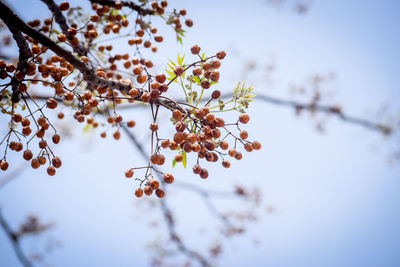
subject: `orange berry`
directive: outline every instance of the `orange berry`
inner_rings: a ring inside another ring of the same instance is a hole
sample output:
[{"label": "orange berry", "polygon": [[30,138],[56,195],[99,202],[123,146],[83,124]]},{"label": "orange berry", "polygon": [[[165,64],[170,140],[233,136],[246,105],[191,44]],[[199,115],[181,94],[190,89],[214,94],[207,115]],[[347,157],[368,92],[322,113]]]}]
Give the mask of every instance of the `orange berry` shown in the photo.
[{"label": "orange berry", "polygon": [[116,115],[114,118],[115,122],[117,123],[121,123],[123,119],[121,115]]},{"label": "orange berry", "polygon": [[202,71],[200,67],[197,67],[192,70],[193,75],[198,76],[200,76],[202,73]]},{"label": "orange berry", "polygon": [[183,159],[182,154],[178,153],[180,154],[175,155],[174,160],[177,162],[181,162]]},{"label": "orange berry", "polygon": [[165,193],[162,189],[158,188],[159,189],[156,189],[155,193],[157,197],[162,198],[164,197]]},{"label": "orange berry", "polygon": [[40,163],[38,159],[39,158],[33,158],[31,162],[31,167],[34,169],[36,169],[40,167]]},{"label": "orange berry", "polygon": [[135,65],[133,69],[132,70],[135,75],[139,75],[143,70],[142,66],[138,65]]},{"label": "orange berry", "polygon": [[242,153],[238,152],[237,152],[235,156],[234,156],[236,160],[241,160],[242,158]]},{"label": "orange berry", "polygon": [[39,148],[43,149],[47,147],[47,142],[45,140],[41,140],[39,143]]},{"label": "orange berry", "polygon": [[221,141],[219,145],[221,148],[221,149],[225,150],[228,149],[228,142],[226,141]]},{"label": "orange berry", "polygon": [[132,88],[131,90],[130,88],[129,95],[132,97],[136,97],[140,94],[139,93],[138,89],[134,88]]},{"label": "orange berry", "polygon": [[254,151],[253,150],[253,148],[251,143],[247,143],[244,145],[244,149],[248,152]]},{"label": "orange berry", "polygon": [[125,171],[125,176],[126,178],[130,178],[133,177],[134,172],[133,169],[130,169]]},{"label": "orange berry", "polygon": [[58,134],[54,134],[52,137],[52,140],[54,144],[58,144],[60,141],[60,136]]},{"label": "orange berry", "polygon": [[139,198],[143,196],[143,189],[139,188],[138,187],[135,191],[135,196]]},{"label": "orange berry", "polygon": [[160,94],[159,90],[155,89],[152,89],[150,92],[150,96],[152,99],[156,99],[158,98]]},{"label": "orange berry", "polygon": [[221,118],[215,118],[214,122],[215,122],[216,127],[221,127],[225,126],[225,123],[223,119]]},{"label": "orange berry", "polygon": [[202,88],[206,89],[210,88],[211,85],[209,81],[205,80],[201,81],[201,84],[200,84]]},{"label": "orange berry", "polygon": [[210,79],[215,82],[219,80],[220,75],[218,71],[212,71],[210,74]]},{"label": "orange berry", "polygon": [[28,126],[30,125],[30,120],[27,118],[23,118],[21,121],[22,126],[25,126],[23,127]]},{"label": "orange berry", "polygon": [[252,146],[254,150],[260,150],[261,148],[261,143],[257,141],[253,141],[255,142],[252,142]]},{"label": "orange berry", "polygon": [[147,40],[147,41],[144,42],[143,45],[145,48],[149,48],[151,46],[151,42]]},{"label": "orange berry", "polygon": [[176,111],[175,109],[172,113],[172,118],[175,120],[180,121],[182,118],[182,113],[181,111],[176,109]]},{"label": "orange berry", "polygon": [[58,103],[54,98],[49,98],[48,100],[47,98],[46,104],[47,108],[51,109],[55,109],[57,107]]},{"label": "orange berry", "polygon": [[4,171],[6,171],[8,169],[9,165],[7,161],[1,161],[0,165],[0,169]]},{"label": "orange berry", "polygon": [[240,132],[240,138],[243,139],[247,139],[248,138],[248,134],[247,131],[243,130]]},{"label": "orange berry", "polygon": [[56,156],[56,158],[55,156],[52,160],[52,165],[56,168],[57,168],[61,167],[62,163],[61,159],[60,158]]},{"label": "orange berry", "polygon": [[161,142],[161,146],[165,149],[169,147],[170,143],[170,142],[167,138],[166,140],[162,140]]},{"label": "orange berry", "polygon": [[158,124],[156,123],[151,123],[149,128],[150,128],[151,131],[157,131],[158,129]]},{"label": "orange berry", "polygon": [[49,166],[47,169],[47,172],[49,176],[54,176],[56,174],[56,170],[53,166]]},{"label": "orange berry", "polygon": [[198,174],[202,173],[201,172],[201,168],[200,165],[197,164],[193,166],[193,173]]},{"label": "orange berry", "polygon": [[211,95],[212,98],[214,99],[218,99],[220,97],[221,93],[219,90],[214,90]]},{"label": "orange berry", "polygon": [[65,2],[60,3],[59,8],[63,11],[64,11],[68,10],[70,6],[68,2],[67,1],[63,1]]},{"label": "orange berry", "polygon": [[163,40],[163,36],[159,35],[155,35],[157,36],[154,36],[155,41],[158,42],[162,42]]},{"label": "orange berry", "polygon": [[222,161],[222,166],[226,168],[229,168],[230,166],[230,162],[226,160]]},{"label": "orange berry", "polygon": [[160,184],[158,180],[153,179],[149,181],[150,186],[154,189],[158,189]]},{"label": "orange berry", "polygon": [[61,42],[65,42],[67,38],[65,34],[60,34],[56,37],[58,37],[58,41]]},{"label": "orange berry", "polygon": [[120,133],[118,130],[114,132],[113,135],[113,136],[115,140],[119,140],[120,138]]},{"label": "orange berry", "polygon": [[25,150],[23,154],[23,158],[28,161],[32,159],[33,158],[33,154],[31,150],[27,149],[28,150]]},{"label": "orange berry", "polygon": [[183,137],[183,133],[179,132],[178,132],[174,134],[174,140],[178,145],[182,143],[184,138]]},{"label": "orange berry", "polygon": [[39,156],[38,158],[40,165],[42,165],[46,164],[47,159],[46,161],[46,157],[42,156]]},{"label": "orange berry", "polygon": [[144,193],[149,196],[150,195],[153,193],[153,188],[152,190],[151,186],[146,185],[144,188]]},{"label": "orange berry", "polygon": [[170,142],[169,146],[171,150],[176,150],[178,148],[178,144],[174,141],[170,141]]},{"label": "orange berry", "polygon": [[250,119],[249,115],[245,113],[241,114],[239,116],[239,121],[244,124],[248,123],[249,119]]},{"label": "orange berry", "polygon": [[191,19],[187,19],[186,18],[185,23],[188,27],[192,27],[193,25],[193,21]]},{"label": "orange berry", "polygon": [[149,92],[144,92],[141,96],[141,100],[144,102],[149,102],[151,97]]},{"label": "orange berry", "polygon": [[213,114],[210,113],[206,115],[205,119],[209,122],[210,122],[210,123],[214,121],[215,117]]},{"label": "orange berry", "polygon": [[163,176],[164,182],[168,183],[169,184],[173,183],[174,179],[173,175],[169,173],[165,173]]},{"label": "orange berry", "polygon": [[173,69],[175,70],[173,70],[176,76],[181,76],[183,74],[184,70],[182,67],[183,66],[178,66]]},{"label": "orange berry", "polygon": [[221,65],[220,61],[216,60],[214,60],[210,62],[213,68],[218,69]]},{"label": "orange berry", "polygon": [[226,54],[226,52],[222,50],[218,52],[217,51],[216,55],[219,60],[221,60],[225,58]]},{"label": "orange berry", "polygon": [[156,77],[156,81],[160,83],[164,83],[166,81],[166,77],[165,74],[161,73],[162,74],[156,74],[155,79]]},{"label": "orange berry", "polygon": [[147,76],[143,74],[139,74],[141,75],[138,75],[136,81],[137,79],[137,82],[141,84],[146,82],[147,78]]},{"label": "orange berry", "polygon": [[205,169],[201,169],[200,176],[203,180],[204,179],[208,178],[208,174],[209,175],[207,170]]}]

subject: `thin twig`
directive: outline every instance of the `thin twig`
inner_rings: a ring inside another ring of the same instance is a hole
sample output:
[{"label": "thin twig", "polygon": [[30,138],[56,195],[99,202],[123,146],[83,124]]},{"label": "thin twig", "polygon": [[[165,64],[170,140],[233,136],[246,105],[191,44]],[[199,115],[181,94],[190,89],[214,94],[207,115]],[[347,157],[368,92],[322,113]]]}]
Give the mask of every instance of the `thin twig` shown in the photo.
[{"label": "thin twig", "polygon": [[22,250],[21,246],[20,245],[18,235],[16,235],[7,222],[2,214],[2,213],[0,209],[0,224],[7,236],[10,240],[12,244],[14,250],[21,264],[26,267],[30,267],[33,266],[27,257]]}]

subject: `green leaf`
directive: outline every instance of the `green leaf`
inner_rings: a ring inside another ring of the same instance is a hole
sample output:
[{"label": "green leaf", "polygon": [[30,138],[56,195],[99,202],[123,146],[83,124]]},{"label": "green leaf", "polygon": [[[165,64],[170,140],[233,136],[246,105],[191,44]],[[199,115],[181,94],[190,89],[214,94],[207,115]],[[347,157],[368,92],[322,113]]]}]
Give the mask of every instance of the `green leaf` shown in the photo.
[{"label": "green leaf", "polygon": [[175,167],[176,163],[177,163],[175,159],[174,159],[172,163],[173,169]]},{"label": "green leaf", "polygon": [[185,151],[182,151],[182,163],[184,167],[185,169],[187,165],[187,161],[186,152]]},{"label": "green leaf", "polygon": [[182,46],[183,44],[183,42],[181,37],[177,34],[176,37],[177,38],[177,42],[181,44]]},{"label": "green leaf", "polygon": [[[165,71],[171,76],[167,78],[169,79],[167,80],[171,80],[177,76],[172,72],[168,70]],[[176,79],[175,81],[177,82]]]},{"label": "green leaf", "polygon": [[194,82],[198,84],[202,83],[201,82],[199,77],[198,76],[194,76],[194,74],[192,77]]},{"label": "green leaf", "polygon": [[176,66],[176,64],[171,60],[168,61],[173,65],[171,66],[169,67],[172,69],[174,68],[172,66]]},{"label": "green leaf", "polygon": [[234,90],[234,96],[237,96],[237,94],[239,90],[240,84],[240,80]]},{"label": "green leaf", "polygon": [[179,52],[177,56],[177,61],[178,65],[182,66],[183,64],[183,62],[185,55],[184,53],[182,57],[179,56]]},{"label": "green leaf", "polygon": [[93,129],[93,125],[91,124],[86,124],[83,129],[83,131],[87,133],[88,132]]}]

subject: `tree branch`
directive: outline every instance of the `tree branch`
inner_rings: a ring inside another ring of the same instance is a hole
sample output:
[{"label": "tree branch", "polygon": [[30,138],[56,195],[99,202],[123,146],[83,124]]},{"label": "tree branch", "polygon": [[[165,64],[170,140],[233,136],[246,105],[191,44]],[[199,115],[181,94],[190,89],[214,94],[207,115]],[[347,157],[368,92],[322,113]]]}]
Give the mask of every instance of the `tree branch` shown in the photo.
[{"label": "tree branch", "polygon": [[[175,227],[173,220],[172,215],[167,206],[166,199],[167,198],[160,199],[162,212],[167,223],[167,226],[171,240],[176,243],[179,250],[180,251],[189,257],[195,259],[204,267],[209,267],[212,265],[203,256],[196,252],[189,250],[182,240],[181,240],[176,232]],[[137,148],[144,159],[147,160],[149,159],[149,155],[145,151],[142,146],[136,138],[128,129],[123,123],[121,127],[126,134],[127,134],[129,138]],[[157,170],[155,173],[159,178],[162,184],[166,185],[165,184],[161,175]]]},{"label": "tree branch", "polygon": [[153,15],[154,13],[155,12],[151,9],[146,9],[136,4],[131,1],[122,1],[104,0],[90,0],[91,3],[95,3],[103,5],[107,5],[111,7],[115,7],[116,3],[120,3],[122,7],[123,6],[124,6],[136,11],[141,15],[143,16],[148,15]]},{"label": "tree branch", "polygon": [[11,242],[14,250],[19,260],[23,266],[27,267],[31,267],[32,265],[31,263],[23,252],[19,242],[18,236],[12,230],[6,221],[2,214],[0,209],[0,224],[3,229],[7,235]]},{"label": "tree branch", "polygon": [[[64,58],[68,62],[76,69],[78,69],[88,83],[112,89],[115,89],[123,92],[128,93],[132,86],[115,80],[107,79],[98,76],[93,69],[77,58],[69,51],[63,48],[54,42],[49,38],[43,34],[28,25],[20,18],[6,5],[0,1],[0,17],[7,26],[14,26],[40,43],[45,46],[59,56]],[[184,111],[178,104],[170,99],[164,97],[161,99],[152,100],[152,103],[163,106],[171,110],[178,109]],[[139,100],[144,90],[139,90],[139,95],[134,99]]]},{"label": "tree branch", "polygon": [[[296,109],[307,110],[327,113],[332,115],[347,123],[357,125],[365,128],[369,130],[376,131],[382,133],[386,135],[391,135],[393,131],[392,127],[382,124],[346,114],[339,110],[333,106],[313,104],[309,104],[278,98],[273,97],[263,94],[258,94],[255,98],[256,101],[261,101],[265,103],[286,107],[290,107]],[[147,107],[142,105],[137,105],[128,104],[124,105],[120,105],[118,109],[123,109],[140,108]],[[169,107],[172,110],[180,107],[175,103],[163,102],[158,102],[154,103]],[[32,95],[33,98],[37,99],[46,100],[52,96],[38,95]],[[232,98],[232,94],[225,94],[221,96],[221,100],[222,99]],[[177,100],[177,102],[186,101],[183,99],[181,100]]]},{"label": "tree branch", "polygon": [[132,88],[129,84],[125,84],[118,81],[102,78],[96,75],[94,70],[87,65],[82,61],[77,58],[69,51],[65,49],[58,45],[49,38],[28,25],[20,18],[6,5],[2,2],[0,2],[0,17],[7,26],[12,25],[31,37],[54,52],[54,53],[63,58],[81,72],[87,82],[112,89],[116,89],[121,91],[128,92]]},{"label": "tree branch", "polygon": [[163,199],[161,201],[161,207],[162,211],[167,223],[167,227],[170,235],[170,238],[177,244],[179,251],[180,251],[189,257],[192,258],[196,259],[203,267],[211,267],[212,265],[207,261],[205,257],[194,251],[188,249],[187,247],[179,237],[176,232],[175,227],[175,225],[170,211],[167,206],[166,201],[167,200]]},{"label": "tree branch", "polygon": [[16,42],[19,49],[19,58],[17,67],[14,75],[11,80],[12,92],[12,101],[13,103],[18,102],[20,98],[20,94],[18,90],[18,88],[19,80],[15,77],[18,72],[25,74],[26,68],[28,61],[28,60],[31,56],[29,46],[25,38],[21,32],[15,25],[11,24],[6,24],[12,34],[13,37]]},{"label": "tree branch", "polygon": [[323,112],[331,114],[342,120],[342,121],[358,125],[367,128],[367,129],[381,132],[384,134],[388,135],[392,133],[392,128],[388,126],[366,120],[345,114],[341,110],[341,109],[334,106],[330,106],[315,104],[316,103],[307,104],[289,100],[285,100],[264,95],[257,95],[256,99],[272,104],[276,105],[293,107],[298,110],[305,110]]},{"label": "tree branch", "polygon": [[[55,20],[59,25],[62,31],[67,37],[70,42],[73,38],[73,36],[69,35],[68,32],[69,27],[65,18],[61,10],[57,4],[52,0],[40,0],[44,3],[45,3],[52,13],[53,13]],[[81,46],[79,42],[76,45],[72,43],[71,44],[74,50],[78,55],[82,56],[86,56],[88,52],[85,48]]]}]

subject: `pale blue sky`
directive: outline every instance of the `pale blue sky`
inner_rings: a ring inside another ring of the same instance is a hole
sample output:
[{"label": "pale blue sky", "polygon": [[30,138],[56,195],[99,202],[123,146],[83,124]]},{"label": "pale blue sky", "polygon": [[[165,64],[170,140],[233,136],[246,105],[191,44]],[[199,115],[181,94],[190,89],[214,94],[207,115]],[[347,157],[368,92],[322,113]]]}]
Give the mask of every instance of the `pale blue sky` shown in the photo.
[{"label": "pale blue sky", "polygon": [[[261,187],[264,205],[272,205],[278,212],[271,214],[263,212],[259,221],[251,224],[246,235],[231,239],[218,266],[400,266],[400,213],[398,207],[400,200],[400,166],[390,167],[384,159],[393,151],[394,140],[385,141],[381,135],[331,119],[324,135],[316,132],[309,116],[295,117],[292,110],[256,102],[250,107],[251,121],[248,126],[249,134],[263,143],[262,151],[245,155],[242,161],[233,163],[231,169],[211,168],[209,180],[202,181],[181,167],[173,170],[177,179],[192,182],[206,188],[225,189],[235,183]],[[263,1],[206,1],[170,1],[171,6],[186,8],[195,25],[187,34],[183,46],[176,45],[168,29],[163,30],[168,47],[160,47],[157,62],[163,66],[168,58],[174,58],[178,52],[187,52],[192,43],[197,43],[209,54],[225,48],[228,55],[222,64],[220,89],[228,92],[242,76],[240,72],[248,59],[257,60],[261,65],[273,58],[278,67],[272,83],[265,83],[260,70],[246,81],[256,86],[258,92],[287,98],[289,84],[304,82],[312,74],[333,71],[338,75],[333,87],[337,90],[335,100],[342,104],[346,112],[363,117],[367,109],[374,110],[387,101],[396,112],[400,105],[400,55],[399,48],[400,2],[371,0],[333,1],[315,0],[310,12],[303,16],[268,8]],[[45,257],[52,266],[147,266],[149,254],[145,244],[163,235],[162,228],[154,233],[148,229],[148,214],[138,207],[145,205],[132,197],[133,182],[124,180],[123,172],[126,168],[141,164],[142,160],[128,140],[100,142],[97,135],[84,134],[78,129],[73,131],[75,138],[66,140],[55,149],[63,159],[63,167],[55,177],[49,178],[41,171],[26,170],[20,178],[0,189],[0,202],[3,212],[13,226],[20,223],[27,214],[35,213],[46,221],[55,221],[56,227],[47,236],[61,241],[63,246]],[[204,249],[203,245],[213,241],[213,235],[199,233],[198,229],[207,228],[217,223],[209,214],[199,198],[172,185],[169,202],[179,216],[178,227],[189,246]],[[42,15],[44,6],[39,0],[11,1],[25,18]],[[18,262],[4,233],[0,230],[0,266],[18,266]],[[139,118],[146,117],[141,110],[131,114],[139,122],[135,132],[142,140],[147,140],[147,122],[141,122]],[[227,201],[217,201],[220,210],[230,210],[238,204]],[[35,249],[35,239],[24,242],[26,251]],[[157,218],[159,210],[152,210],[150,216]],[[261,242],[257,247],[252,244],[255,238]]]}]

